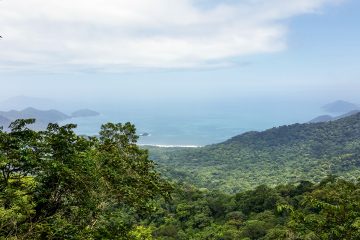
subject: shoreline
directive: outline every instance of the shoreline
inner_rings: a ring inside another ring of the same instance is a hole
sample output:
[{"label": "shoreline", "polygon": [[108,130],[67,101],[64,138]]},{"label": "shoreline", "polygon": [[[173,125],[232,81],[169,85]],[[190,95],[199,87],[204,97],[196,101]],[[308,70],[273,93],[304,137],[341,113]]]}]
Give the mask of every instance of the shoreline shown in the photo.
[{"label": "shoreline", "polygon": [[156,144],[137,144],[140,146],[158,147],[161,148],[200,148],[204,146],[194,145],[172,145]]}]

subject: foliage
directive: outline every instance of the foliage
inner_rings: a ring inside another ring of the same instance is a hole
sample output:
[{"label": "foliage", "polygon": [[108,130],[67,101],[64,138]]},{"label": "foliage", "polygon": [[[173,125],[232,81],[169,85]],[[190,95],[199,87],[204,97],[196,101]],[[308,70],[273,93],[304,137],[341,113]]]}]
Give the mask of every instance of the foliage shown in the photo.
[{"label": "foliage", "polygon": [[360,228],[359,224],[360,216],[360,185],[342,180],[328,179],[320,184],[321,186],[310,193],[305,195],[301,203],[301,208],[292,211],[292,221],[288,224],[295,229],[301,229],[309,236],[316,236],[316,239],[360,239]]},{"label": "foliage", "polygon": [[317,182],[329,175],[333,174],[345,177],[350,180],[356,180],[360,173],[360,113],[352,116],[335,121],[323,123],[303,124],[296,124],[275,128],[262,132],[250,132],[235,137],[225,142],[194,149],[148,147],[151,157],[159,166],[159,171],[169,178],[182,182],[189,183],[201,188],[215,189],[230,193],[234,193],[252,189],[257,186],[263,184],[270,186],[289,183],[295,183],[304,179]]},{"label": "foliage", "polygon": [[[17,239],[130,239],[128,234],[143,215],[148,214],[153,208],[152,202],[162,196],[167,198],[171,188],[169,184],[160,178],[159,174],[155,171],[153,162],[149,160],[147,151],[139,149],[136,144],[137,137],[135,133],[135,127],[129,123],[123,124],[106,124],[102,126],[99,138],[87,138],[76,135],[73,130],[76,126],[72,124],[61,126],[57,124],[49,124],[46,131],[36,132],[28,128],[28,124],[33,124],[34,120],[16,120],[10,125],[11,132],[0,131],[0,236],[4,238]],[[145,230],[138,227],[137,232],[131,231],[132,235],[144,234]]]},{"label": "foliage", "polygon": [[[348,169],[359,161],[357,157],[359,129],[353,129],[359,122],[360,115],[353,117],[326,125],[321,124],[288,126],[262,133],[251,133],[232,139],[225,143],[196,150],[179,156],[192,156],[193,160],[184,160],[185,168],[181,169],[180,162],[174,161],[180,169],[179,176],[193,176],[197,174],[195,165],[186,165],[192,163],[209,170],[216,161],[194,161],[203,153],[205,159],[212,159],[213,154],[223,154],[224,159],[236,156],[237,150],[260,158],[244,158],[240,161],[254,161],[249,165],[242,166],[244,172],[258,168],[259,172],[248,172],[246,176],[254,175],[254,179],[231,178],[234,173],[228,168],[236,165],[221,166],[224,173],[213,176],[219,179],[228,174],[229,183],[223,182],[226,192],[210,189],[220,185],[224,179],[209,187],[206,182],[200,183],[209,188],[201,188],[181,182],[174,184],[174,188],[157,173],[154,163],[149,159],[147,150],[141,149],[136,145],[137,137],[135,127],[129,123],[123,124],[106,124],[102,126],[99,137],[93,138],[79,136],[74,133],[75,125],[50,124],[45,131],[37,132],[27,128],[34,120],[18,120],[11,124],[11,132],[0,131],[0,239],[88,239],[165,240],[230,240],[234,239],[267,240],[283,239],[291,240],[360,239],[360,179],[329,176],[316,183],[302,179],[296,183],[273,186],[274,176],[266,174],[268,166],[283,166],[286,173],[286,161],[293,162],[295,170],[299,166],[289,159],[293,157],[307,169],[311,167],[315,169],[312,174],[317,173],[317,166],[306,161],[317,159],[327,163],[341,160],[334,168]],[[168,149],[166,157],[180,154],[177,149]],[[268,157],[279,165],[260,165],[261,161],[266,162]],[[287,178],[280,174],[276,178],[281,182],[288,182]],[[316,134],[328,138],[314,141]],[[320,179],[322,175],[310,177],[310,181]],[[189,172],[181,172],[189,166],[194,166]],[[261,184],[257,178],[260,174],[264,175]],[[247,188],[251,190],[234,191]]]},{"label": "foliage", "polygon": [[[158,212],[162,217],[154,218],[155,214],[150,222],[154,229],[153,235],[155,239],[170,240],[207,239],[211,240],[242,239],[283,240],[334,239],[342,239],[347,240],[360,238],[359,224],[360,214],[360,183],[330,177],[315,185],[305,181],[294,185],[280,185],[275,188],[260,186],[254,190],[232,195],[225,195],[219,192],[203,191],[186,186],[180,186],[171,202],[162,205]],[[272,199],[269,204],[265,204],[267,199]]]}]

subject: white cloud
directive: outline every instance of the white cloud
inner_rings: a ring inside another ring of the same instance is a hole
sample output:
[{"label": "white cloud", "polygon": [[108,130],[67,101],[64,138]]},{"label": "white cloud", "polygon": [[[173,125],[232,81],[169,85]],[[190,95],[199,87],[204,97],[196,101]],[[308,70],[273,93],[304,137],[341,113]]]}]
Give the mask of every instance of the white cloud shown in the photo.
[{"label": "white cloud", "polygon": [[0,42],[0,70],[41,69],[48,71],[60,70],[77,71],[84,69],[107,71],[120,71],[131,68],[189,68],[222,66],[227,65],[230,58],[260,53],[270,53],[285,49],[287,28],[284,20],[299,15],[316,12],[326,5],[340,2],[340,0],[241,0],[216,4],[211,7],[201,7],[198,0],[5,0],[0,2],[0,30],[3,38]]}]

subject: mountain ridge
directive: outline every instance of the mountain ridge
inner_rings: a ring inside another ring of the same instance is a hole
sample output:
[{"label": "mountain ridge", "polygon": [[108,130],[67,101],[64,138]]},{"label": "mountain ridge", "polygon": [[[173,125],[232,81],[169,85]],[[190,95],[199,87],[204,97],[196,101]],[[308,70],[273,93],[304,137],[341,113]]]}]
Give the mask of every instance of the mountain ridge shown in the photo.
[{"label": "mountain ridge", "polygon": [[158,165],[164,175],[175,179],[193,184],[199,187],[222,190],[228,192],[233,192],[247,190],[265,182],[272,185],[291,183],[305,178],[317,182],[328,175],[335,174],[349,178],[356,178],[360,173],[360,113],[354,115],[337,120],[323,123],[311,123],[287,125],[273,128],[260,132],[248,132],[234,137],[224,142],[195,149],[171,149],[149,148],[151,157]]},{"label": "mountain ridge", "polygon": [[349,102],[341,100],[338,100],[331,103],[327,104],[322,107],[322,109],[329,113],[344,113],[349,112],[354,110],[358,110],[360,109],[359,105]]},{"label": "mountain ridge", "polygon": [[30,128],[37,130],[41,130],[45,128],[50,123],[57,123],[68,119],[80,117],[86,117],[93,116],[100,113],[87,109],[86,114],[81,114],[83,110],[75,111],[81,113],[74,116],[66,114],[60,111],[54,109],[46,110],[40,110],[36,108],[32,107],[26,107],[25,109],[19,110],[0,111],[0,125],[7,129],[10,123],[18,119],[25,119],[32,118],[36,119],[35,124],[31,125]]},{"label": "mountain ridge", "polygon": [[319,116],[309,121],[308,123],[314,123],[325,122],[338,120],[342,118],[348,117],[352,115],[356,114],[360,112],[360,110],[353,110],[346,113],[342,114],[338,116],[324,115]]}]

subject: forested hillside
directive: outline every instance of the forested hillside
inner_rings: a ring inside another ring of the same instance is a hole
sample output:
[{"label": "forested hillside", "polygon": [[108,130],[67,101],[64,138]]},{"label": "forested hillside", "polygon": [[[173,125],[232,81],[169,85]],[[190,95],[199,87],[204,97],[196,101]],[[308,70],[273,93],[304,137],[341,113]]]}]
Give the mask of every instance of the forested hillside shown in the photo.
[{"label": "forested hillside", "polygon": [[[360,187],[359,180],[346,181],[332,176],[325,178],[318,184],[307,181],[300,181],[295,184],[279,185],[272,188],[263,183],[252,190],[228,194],[218,191],[197,188],[188,184],[171,184],[158,174],[154,164],[148,157],[147,151],[139,148],[136,144],[137,138],[135,126],[129,123],[123,124],[115,124],[109,123],[102,126],[98,138],[90,138],[76,135],[74,131],[75,125],[71,124],[63,126],[50,123],[45,131],[37,132],[27,127],[35,121],[30,119],[13,121],[10,132],[0,131],[0,239],[22,240],[29,239],[79,239],[160,240],[231,240],[235,239],[252,240],[290,239],[297,240],[360,239]],[[278,130],[274,129],[264,133],[251,133],[230,140],[219,146],[232,144],[250,147],[255,144],[242,138],[250,138],[254,134],[262,135],[262,145],[263,149],[302,142],[310,136],[296,141],[290,133],[303,128],[296,126],[283,128],[284,138],[279,137],[277,145],[270,143]],[[349,124],[348,139],[355,139]],[[342,154],[340,148],[332,151]],[[355,119],[347,119],[347,125]],[[334,137],[340,135],[334,130]],[[291,136],[285,140],[286,133]],[[317,151],[313,154],[324,154]]]},{"label": "forested hillside", "polygon": [[280,185],[274,188],[270,188],[264,185],[259,186],[253,190],[230,195],[214,191],[199,190],[188,186],[181,186],[173,195],[173,201],[160,203],[157,212],[144,222],[155,239],[168,240],[258,240],[350,240],[360,239],[360,182],[350,182],[330,177],[325,179],[318,185],[304,180],[295,185]]},{"label": "forested hillside", "polygon": [[299,181],[304,179],[317,182],[331,174],[336,174],[351,179],[356,179],[360,174],[360,113],[338,120],[324,123],[298,124],[273,128],[263,132],[249,132],[235,137],[223,143],[211,145],[196,149],[164,148],[149,147],[152,159],[157,162],[162,173],[173,179],[194,184],[199,187],[221,190],[229,193],[252,189],[259,185],[264,184],[271,186]]}]

